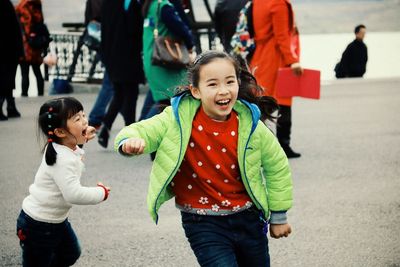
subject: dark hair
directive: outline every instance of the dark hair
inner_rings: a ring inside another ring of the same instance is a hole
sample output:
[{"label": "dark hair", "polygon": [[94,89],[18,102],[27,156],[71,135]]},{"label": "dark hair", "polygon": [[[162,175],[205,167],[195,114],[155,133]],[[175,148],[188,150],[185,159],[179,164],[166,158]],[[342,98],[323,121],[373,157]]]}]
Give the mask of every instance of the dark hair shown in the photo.
[{"label": "dark hair", "polygon": [[355,35],[356,34],[359,33],[362,28],[366,29],[366,26],[362,24],[358,25],[357,25],[354,30]]},{"label": "dark hair", "polygon": [[39,131],[46,136],[47,140],[47,149],[45,145],[45,159],[47,164],[51,166],[56,162],[57,154],[52,144],[52,142],[60,143],[60,139],[53,133],[56,128],[62,128],[67,129],[67,120],[73,116],[77,113],[83,110],[82,104],[76,99],[72,97],[62,97],[60,98],[52,99],[43,104],[40,109],[39,114],[38,121]]},{"label": "dark hair", "polygon": [[[233,56],[221,51],[210,50],[199,54],[188,70],[188,82],[192,84],[194,87],[198,87],[200,76],[200,68],[218,58],[229,60],[232,64],[234,66],[239,85],[238,98],[256,104],[259,108],[261,112],[261,121],[267,120],[273,120],[277,118],[272,115],[279,107],[276,101],[273,97],[262,95],[264,90],[258,85],[256,80],[249,70],[249,68],[245,60],[240,57]],[[189,89],[185,88],[184,90],[180,89],[180,93]]]}]

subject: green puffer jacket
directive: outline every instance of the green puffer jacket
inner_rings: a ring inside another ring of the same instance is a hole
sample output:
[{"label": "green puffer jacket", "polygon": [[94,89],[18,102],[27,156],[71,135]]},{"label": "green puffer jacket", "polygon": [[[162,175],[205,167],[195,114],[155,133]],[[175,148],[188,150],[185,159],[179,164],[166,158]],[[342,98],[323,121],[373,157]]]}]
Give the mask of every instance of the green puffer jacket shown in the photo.
[{"label": "green puffer jacket", "polygon": [[[262,211],[267,219],[270,211],[286,211],[292,207],[292,184],[291,173],[287,158],[273,133],[259,120],[260,114],[258,107],[240,99],[234,106],[234,110],[239,114],[238,155],[238,160],[241,176],[245,187],[254,204]],[[120,147],[126,139],[133,137],[144,139],[146,144],[145,153],[157,151],[151,172],[147,198],[148,209],[154,221],[158,222],[158,210],[164,202],[175,196],[169,186],[182,162],[190,139],[193,119],[200,105],[200,101],[187,94],[183,94],[171,99],[171,106],[166,108],[162,113],[151,118],[125,127],[120,131],[115,140],[115,149],[121,153]]]}]

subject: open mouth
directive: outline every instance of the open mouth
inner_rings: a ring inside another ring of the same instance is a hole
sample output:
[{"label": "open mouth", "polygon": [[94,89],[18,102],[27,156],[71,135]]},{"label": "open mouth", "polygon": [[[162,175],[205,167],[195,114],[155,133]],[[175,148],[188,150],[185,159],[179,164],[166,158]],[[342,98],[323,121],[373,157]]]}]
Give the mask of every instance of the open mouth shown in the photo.
[{"label": "open mouth", "polygon": [[84,129],[82,132],[82,136],[86,136],[86,133],[87,129]]},{"label": "open mouth", "polygon": [[216,104],[220,106],[225,106],[229,104],[230,102],[230,100],[228,99],[224,99],[226,100],[222,100],[216,101]]}]

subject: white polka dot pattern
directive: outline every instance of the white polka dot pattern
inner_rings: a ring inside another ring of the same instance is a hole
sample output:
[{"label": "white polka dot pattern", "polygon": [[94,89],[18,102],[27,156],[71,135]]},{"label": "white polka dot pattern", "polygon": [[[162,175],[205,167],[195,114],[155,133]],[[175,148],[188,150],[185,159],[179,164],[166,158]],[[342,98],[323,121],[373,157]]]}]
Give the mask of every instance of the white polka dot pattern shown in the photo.
[{"label": "white polka dot pattern", "polygon": [[184,156],[184,160],[179,168],[181,170],[174,178],[171,188],[176,195],[175,202],[184,210],[189,209],[190,212],[201,214],[229,214],[240,211],[246,207],[245,204],[251,200],[246,193],[244,186],[241,180],[237,158],[237,147],[238,143],[237,136],[238,122],[236,116],[230,116],[231,122],[216,122],[204,117],[208,116],[204,113],[202,119],[197,121],[197,114],[194,120],[188,147]]}]

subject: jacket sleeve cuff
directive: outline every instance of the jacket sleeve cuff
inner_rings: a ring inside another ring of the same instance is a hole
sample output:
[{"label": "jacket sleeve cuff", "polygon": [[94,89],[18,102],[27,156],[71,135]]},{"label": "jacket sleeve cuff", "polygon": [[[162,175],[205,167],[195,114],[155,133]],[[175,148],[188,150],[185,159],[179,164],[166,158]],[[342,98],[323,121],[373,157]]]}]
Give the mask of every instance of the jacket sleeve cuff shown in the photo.
[{"label": "jacket sleeve cuff", "polygon": [[270,218],[269,221],[270,224],[286,224],[287,222],[287,216],[286,211],[281,211],[283,212],[271,212]]},{"label": "jacket sleeve cuff", "polygon": [[121,141],[120,142],[118,146],[118,153],[121,155],[128,157],[132,157],[134,155],[128,154],[123,152],[122,148],[124,143],[128,141],[128,139],[125,139]]}]

